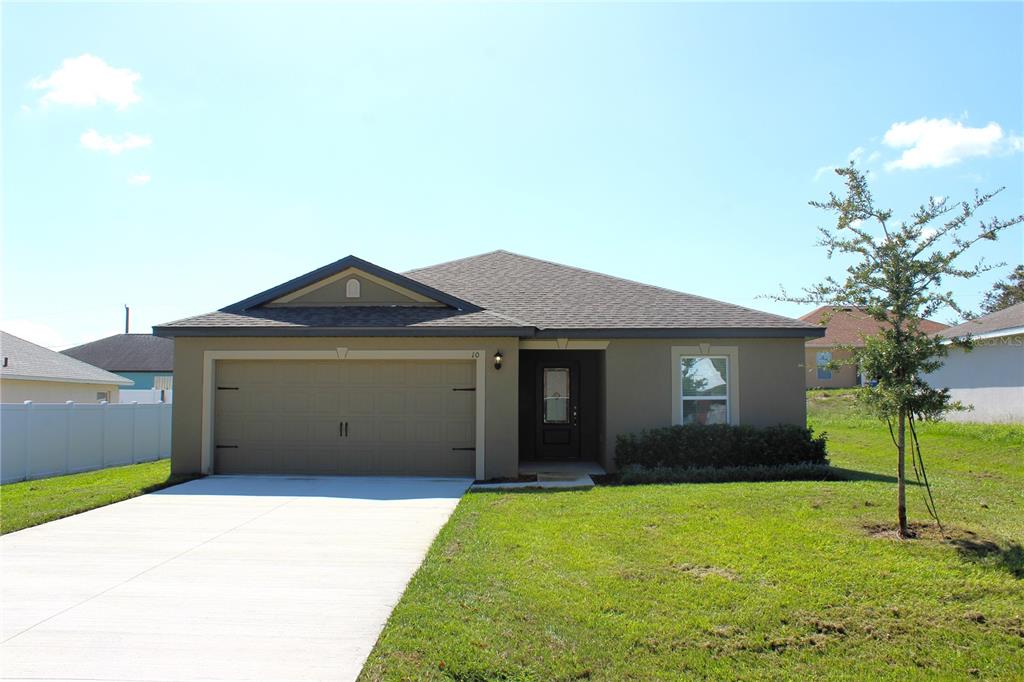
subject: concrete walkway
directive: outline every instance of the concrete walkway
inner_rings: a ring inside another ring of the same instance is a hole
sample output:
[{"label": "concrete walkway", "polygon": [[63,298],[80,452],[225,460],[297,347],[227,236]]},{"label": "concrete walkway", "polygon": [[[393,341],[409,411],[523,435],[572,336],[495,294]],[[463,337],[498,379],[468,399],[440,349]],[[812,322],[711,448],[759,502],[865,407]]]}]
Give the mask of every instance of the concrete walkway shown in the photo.
[{"label": "concrete walkway", "polygon": [[459,479],[326,477],[310,478],[240,476],[207,478],[0,537],[0,675],[3,679],[114,680],[346,680],[356,678],[389,614],[431,543],[472,481]]}]

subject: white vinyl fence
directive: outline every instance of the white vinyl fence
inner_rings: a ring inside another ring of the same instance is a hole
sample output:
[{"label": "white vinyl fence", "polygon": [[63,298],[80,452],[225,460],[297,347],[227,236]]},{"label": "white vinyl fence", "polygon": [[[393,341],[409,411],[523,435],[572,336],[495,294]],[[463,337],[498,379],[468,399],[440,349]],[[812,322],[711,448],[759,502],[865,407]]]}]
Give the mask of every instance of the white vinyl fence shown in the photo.
[{"label": "white vinyl fence", "polygon": [[27,402],[23,404],[0,404],[0,482],[7,483],[155,460],[170,457],[172,404],[93,404],[77,403],[43,404]]}]

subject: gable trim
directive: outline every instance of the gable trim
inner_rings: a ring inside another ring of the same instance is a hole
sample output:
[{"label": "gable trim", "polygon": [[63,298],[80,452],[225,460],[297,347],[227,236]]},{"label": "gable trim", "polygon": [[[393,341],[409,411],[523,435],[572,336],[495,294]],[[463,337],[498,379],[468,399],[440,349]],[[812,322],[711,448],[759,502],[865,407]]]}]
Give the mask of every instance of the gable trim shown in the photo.
[{"label": "gable trim", "polygon": [[438,290],[354,256],[351,255],[223,308],[222,312],[238,312],[269,303],[353,268],[429,299],[462,311],[477,311],[482,310],[478,306]]},{"label": "gable trim", "polygon": [[337,273],[268,302],[267,305],[282,305],[292,303],[306,295],[324,287],[344,279],[354,277],[362,277],[371,282],[379,285],[410,299],[411,302],[443,305],[437,300],[367,272],[355,267],[349,267]]}]

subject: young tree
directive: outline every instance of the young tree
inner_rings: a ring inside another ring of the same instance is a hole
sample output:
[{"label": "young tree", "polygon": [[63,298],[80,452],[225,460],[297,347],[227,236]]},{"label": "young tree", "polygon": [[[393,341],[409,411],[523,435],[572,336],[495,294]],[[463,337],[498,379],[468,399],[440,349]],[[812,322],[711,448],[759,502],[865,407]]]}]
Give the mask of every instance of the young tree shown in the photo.
[{"label": "young tree", "polygon": [[[852,349],[852,357],[835,364],[855,364],[878,384],[860,394],[860,400],[888,426],[897,454],[899,537],[911,537],[906,515],[905,460],[910,427],[912,463],[927,484],[915,424],[919,420],[938,420],[948,410],[965,408],[950,398],[948,389],[934,389],[920,377],[939,368],[950,347],[920,328],[920,321],[947,307],[967,317],[943,282],[952,279],[971,279],[997,266],[980,261],[967,267],[958,263],[961,256],[981,240],[995,240],[1001,231],[1024,220],[1024,215],[1007,220],[979,220],[974,228],[967,226],[977,212],[999,193],[975,194],[974,200],[957,204],[933,199],[916,210],[910,218],[893,225],[892,210],[876,208],[864,174],[852,165],[835,170],[847,185],[844,198],[831,193],[827,201],[810,203],[837,216],[835,228],[819,228],[822,236],[819,245],[824,246],[830,259],[837,254],[854,258],[842,281],[833,277],[805,290],[802,296],[788,296],[784,289],[778,300],[808,304],[860,307],[881,324],[880,333],[866,339],[864,347]],[[928,509],[937,518],[929,490]],[[959,343],[970,346],[970,338]]]},{"label": "young tree", "polygon": [[982,309],[986,314],[998,311],[1024,301],[1024,265],[1018,265],[1011,273],[1004,282],[997,282],[985,296],[981,304]]}]

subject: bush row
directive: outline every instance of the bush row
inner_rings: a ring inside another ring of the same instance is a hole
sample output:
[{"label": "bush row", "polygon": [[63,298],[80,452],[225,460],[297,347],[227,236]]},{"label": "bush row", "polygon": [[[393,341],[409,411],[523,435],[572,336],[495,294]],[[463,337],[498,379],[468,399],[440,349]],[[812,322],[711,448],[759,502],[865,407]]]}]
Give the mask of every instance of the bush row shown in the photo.
[{"label": "bush row", "polygon": [[713,468],[773,466],[795,464],[817,464],[828,465],[825,434],[815,437],[812,429],[793,425],[781,425],[762,428],[744,425],[713,425],[689,424],[648,430],[639,433],[618,435],[616,446],[616,464],[621,469],[631,466],[646,468]]},{"label": "bush row", "polygon": [[808,481],[847,480],[842,471],[833,468],[826,464],[805,463],[768,466],[710,467],[693,468],[673,467],[646,468],[636,465],[629,465],[621,470],[613,481],[624,485],[667,483],[710,483],[735,482],[800,481]]}]

